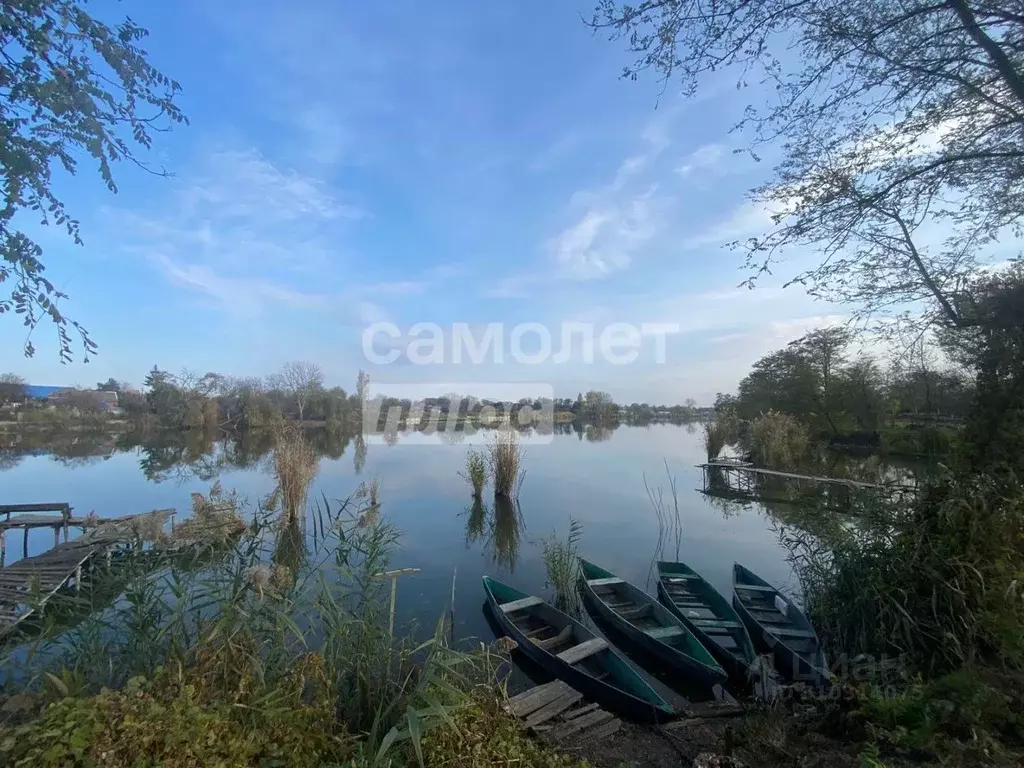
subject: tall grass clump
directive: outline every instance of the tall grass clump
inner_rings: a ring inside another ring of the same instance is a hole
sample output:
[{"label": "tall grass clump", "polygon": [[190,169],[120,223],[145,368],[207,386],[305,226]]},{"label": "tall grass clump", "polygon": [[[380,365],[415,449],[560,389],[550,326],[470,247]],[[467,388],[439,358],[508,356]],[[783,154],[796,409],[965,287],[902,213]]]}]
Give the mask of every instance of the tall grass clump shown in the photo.
[{"label": "tall grass clump", "polygon": [[267,504],[268,508],[279,508],[284,521],[297,520],[304,517],[305,508],[309,486],[317,473],[318,461],[315,451],[299,429],[292,427],[285,427],[277,432],[273,456],[273,469],[277,484]]},{"label": "tall grass clump", "polygon": [[750,422],[747,438],[754,463],[762,467],[774,469],[796,469],[806,457],[811,447],[811,439],[805,426],[791,414],[770,411],[757,417]]},{"label": "tall grass clump", "polygon": [[482,498],[483,491],[487,483],[487,454],[471,448],[467,451],[464,472],[459,474],[471,485],[473,498],[478,500]]},{"label": "tall grass clump", "polygon": [[704,429],[704,445],[706,450],[707,460],[710,462],[718,458],[721,452],[728,443],[728,426],[717,420],[706,423]]},{"label": "tall grass clump", "polygon": [[925,491],[921,499],[910,503],[883,503],[870,515],[859,520],[856,529],[841,528],[828,539],[825,551],[804,553],[797,562],[810,618],[832,645],[851,655],[858,653],[899,655],[913,668],[929,674],[940,674],[977,664],[1024,670],[1024,488],[979,477],[968,480],[947,478]]},{"label": "tall grass clump", "polygon": [[525,470],[522,466],[524,455],[519,442],[518,432],[511,428],[503,428],[498,431],[496,436],[488,443],[488,462],[491,472],[496,496],[514,499],[517,495],[525,475]]},{"label": "tall grass clump", "polygon": [[575,616],[581,615],[581,607],[577,584],[579,572],[578,551],[578,544],[583,534],[583,524],[570,516],[568,536],[562,540],[554,531],[547,539],[542,540],[542,557],[545,564],[548,588],[554,588],[554,604],[561,610]]}]

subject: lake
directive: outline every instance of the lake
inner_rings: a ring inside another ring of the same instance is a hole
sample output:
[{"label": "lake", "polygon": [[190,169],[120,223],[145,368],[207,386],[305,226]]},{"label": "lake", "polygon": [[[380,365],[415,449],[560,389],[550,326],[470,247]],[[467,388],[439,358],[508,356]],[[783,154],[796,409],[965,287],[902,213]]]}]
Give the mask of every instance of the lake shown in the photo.
[{"label": "lake", "polygon": [[[660,424],[643,427],[557,429],[553,435],[532,435],[523,439],[526,476],[519,496],[518,525],[515,511],[497,509],[487,492],[484,513],[473,513],[469,487],[460,476],[468,447],[439,436],[414,432],[369,436],[364,440],[315,433],[311,436],[321,458],[309,499],[348,497],[364,480],[379,479],[382,512],[404,532],[401,551],[395,554],[392,568],[417,567],[423,572],[399,580],[398,620],[414,619],[432,628],[450,600],[453,574],[457,568],[455,609],[456,637],[494,638],[484,614],[481,575],[491,575],[529,593],[547,595],[540,540],[555,531],[564,536],[571,516],[584,525],[580,554],[653,593],[651,566],[659,541],[659,525],[644,485],[660,486],[671,504],[666,467],[676,476],[682,529],[678,555],[728,596],[731,591],[731,567],[737,560],[780,587],[796,588],[795,579],[766,510],[756,504],[739,505],[707,498],[700,493],[700,471],[693,466],[705,460],[701,425]],[[129,438],[83,435],[2,452],[0,467],[0,503],[69,502],[77,515],[116,516],[167,507],[177,508],[179,521],[188,515],[191,492],[206,492],[215,480],[252,502],[269,494],[275,485],[267,461],[272,443],[267,435],[220,441],[176,433],[135,446]],[[52,533],[38,529],[30,534],[29,554],[40,554],[52,545]],[[21,557],[20,532],[8,543],[8,563]],[[675,559],[675,542],[665,543],[664,559]]]}]

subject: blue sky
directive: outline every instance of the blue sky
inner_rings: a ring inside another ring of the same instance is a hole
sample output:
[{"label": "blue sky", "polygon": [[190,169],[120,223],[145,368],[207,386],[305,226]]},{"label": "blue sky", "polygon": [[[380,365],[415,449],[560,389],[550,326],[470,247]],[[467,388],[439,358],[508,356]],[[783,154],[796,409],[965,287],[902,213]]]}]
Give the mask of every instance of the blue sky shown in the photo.
[{"label": "blue sky", "polygon": [[[147,160],[176,174],[165,180],[124,165],[116,170],[120,194],[108,194],[91,168],[58,180],[58,191],[81,222],[85,247],[76,247],[57,230],[38,232],[50,278],[73,297],[63,308],[89,328],[101,351],[90,365],[60,366],[48,327],[37,330],[35,360],[20,359],[21,330],[8,321],[0,341],[4,365],[38,384],[89,384],[111,376],[139,385],[149,366],[261,376],[296,358],[319,362],[329,383],[351,387],[360,366],[368,369],[376,385],[442,382],[545,382],[561,396],[592,388],[609,390],[619,401],[710,402],[717,390],[731,390],[756,357],[841,313],[771,279],[753,293],[735,287],[744,277],[740,258],[721,244],[762,231],[767,215],[746,202],[745,192],[770,173],[771,151],[759,163],[740,152],[744,139],[728,132],[754,93],[736,90],[728,72],[708,81],[696,100],[685,100],[650,76],[634,83],[618,78],[627,56],[621,45],[592,34],[581,22],[593,3],[472,3],[195,2],[159,3],[89,3],[95,13],[111,20],[126,13],[151,31],[150,60],[184,86],[180,102],[192,125],[159,135]],[[564,322],[679,324],[660,365],[645,351],[633,365],[586,364],[576,355],[561,364],[370,365],[361,351],[361,331],[377,320],[405,329],[418,322],[486,324],[542,323],[557,340]]]}]

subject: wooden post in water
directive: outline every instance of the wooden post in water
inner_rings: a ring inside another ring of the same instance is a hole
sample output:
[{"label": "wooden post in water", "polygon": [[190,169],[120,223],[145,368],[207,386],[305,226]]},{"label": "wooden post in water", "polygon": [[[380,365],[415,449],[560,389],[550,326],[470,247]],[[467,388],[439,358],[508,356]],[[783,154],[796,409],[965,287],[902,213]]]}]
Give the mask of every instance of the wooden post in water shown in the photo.
[{"label": "wooden post in water", "polygon": [[4,567],[6,552],[6,531],[0,529],[0,568]]},{"label": "wooden post in water", "polygon": [[60,534],[61,526],[55,525],[53,529],[54,537],[54,542],[53,546],[56,547],[60,544]]},{"label": "wooden post in water", "polygon": [[26,525],[23,530],[23,558],[27,559],[28,555],[28,539],[29,529]]},{"label": "wooden post in water", "polygon": [[403,575],[409,575],[419,573],[422,569],[414,568],[407,568],[388,571],[375,574],[374,578],[391,579],[389,620],[389,635],[393,637],[395,619],[396,605],[397,578]]}]

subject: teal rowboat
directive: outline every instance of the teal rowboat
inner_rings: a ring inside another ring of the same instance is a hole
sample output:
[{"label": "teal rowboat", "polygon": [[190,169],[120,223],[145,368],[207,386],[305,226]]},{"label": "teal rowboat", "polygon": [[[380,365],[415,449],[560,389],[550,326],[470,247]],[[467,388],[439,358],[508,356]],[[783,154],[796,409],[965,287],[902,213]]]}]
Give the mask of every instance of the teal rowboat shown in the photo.
[{"label": "teal rowboat", "polygon": [[778,671],[791,680],[807,682],[819,686],[827,686],[831,683],[828,667],[818,636],[800,609],[779,591],[748,569],[737,563],[734,567],[734,606],[753,636],[768,649],[772,651]]},{"label": "teal rowboat", "polygon": [[540,599],[485,576],[483,582],[488,604],[498,624],[518,644],[518,650],[551,675],[560,679],[594,702],[633,719],[651,722],[662,722],[672,718],[676,711],[634,669],[611,648],[607,641],[579,622]]},{"label": "teal rowboat", "polygon": [[700,641],[719,661],[735,682],[746,683],[756,672],[756,651],[742,619],[730,603],[702,577],[684,563],[659,561],[657,565],[658,575],[657,589],[661,600],[693,633]]},{"label": "teal rowboat", "polygon": [[726,681],[728,675],[692,631],[671,612],[646,593],[604,569],[580,557],[581,585],[584,596],[600,616],[636,646],[699,683],[710,687]]}]

